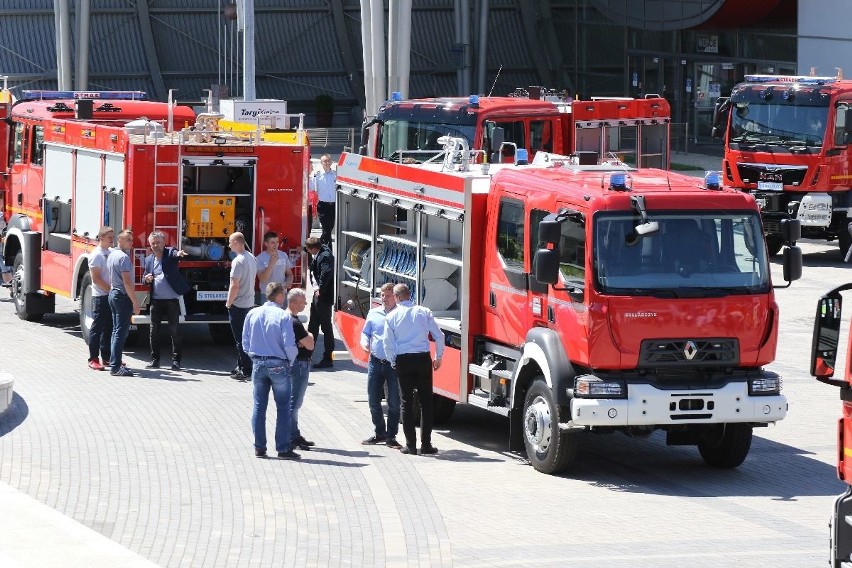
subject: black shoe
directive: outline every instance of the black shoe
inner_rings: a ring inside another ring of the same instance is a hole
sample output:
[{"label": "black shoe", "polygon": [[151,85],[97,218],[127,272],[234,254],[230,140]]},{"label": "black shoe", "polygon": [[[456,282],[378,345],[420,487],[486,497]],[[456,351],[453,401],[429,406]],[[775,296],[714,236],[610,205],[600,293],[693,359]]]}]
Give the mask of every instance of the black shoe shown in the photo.
[{"label": "black shoe", "polygon": [[235,371],[237,372],[232,372],[230,376],[231,378],[240,381],[247,381],[250,377],[246,376],[246,375],[239,371]]},{"label": "black shoe", "polygon": [[300,435],[297,439],[297,443],[300,445],[304,445],[310,447],[315,446],[315,442],[307,440],[302,436]]},{"label": "black shoe", "polygon": [[281,459],[289,459],[296,460],[301,459],[300,455],[292,450],[285,452],[278,452],[277,457]]},{"label": "black shoe", "polygon": [[170,369],[173,371],[180,371],[181,369],[181,367],[179,361],[172,361]]},{"label": "black shoe", "polygon": [[395,437],[389,437],[391,438],[387,438],[386,443],[385,441],[386,446],[392,448],[397,449],[401,449],[402,445],[397,441]]},{"label": "black shoe", "polygon": [[263,457],[267,457],[267,451],[264,449],[259,449],[255,448],[255,456],[259,458]]},{"label": "black shoe", "polygon": [[152,360],[152,361],[148,363],[145,367],[147,369],[156,369],[160,368],[160,364],[158,360]]},{"label": "black shoe", "polygon": [[417,454],[417,450],[418,449],[405,446],[400,449],[400,450],[402,454],[418,455]]},{"label": "black shoe", "polygon": [[361,445],[374,445],[384,443],[387,439],[383,436],[371,436],[371,437],[363,441]]},{"label": "black shoe", "polygon": [[438,449],[431,445],[427,445],[429,446],[422,446],[419,452],[423,455],[427,455],[434,454],[438,453]]},{"label": "black shoe", "polygon": [[319,362],[313,365],[313,367],[318,369],[327,368],[332,368],[333,366],[333,360],[324,358]]},{"label": "black shoe", "polygon": [[310,451],[311,447],[307,444],[302,443],[297,440],[292,441],[292,445],[297,447],[301,450],[304,451]]}]

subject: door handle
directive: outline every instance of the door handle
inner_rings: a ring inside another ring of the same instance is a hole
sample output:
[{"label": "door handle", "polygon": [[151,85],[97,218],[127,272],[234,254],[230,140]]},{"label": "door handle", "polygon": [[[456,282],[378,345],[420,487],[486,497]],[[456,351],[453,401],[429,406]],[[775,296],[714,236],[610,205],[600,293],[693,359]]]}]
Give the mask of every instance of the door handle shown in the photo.
[{"label": "door handle", "polygon": [[496,306],[496,296],[494,292],[490,290],[489,295],[489,306],[493,308],[497,307]]}]

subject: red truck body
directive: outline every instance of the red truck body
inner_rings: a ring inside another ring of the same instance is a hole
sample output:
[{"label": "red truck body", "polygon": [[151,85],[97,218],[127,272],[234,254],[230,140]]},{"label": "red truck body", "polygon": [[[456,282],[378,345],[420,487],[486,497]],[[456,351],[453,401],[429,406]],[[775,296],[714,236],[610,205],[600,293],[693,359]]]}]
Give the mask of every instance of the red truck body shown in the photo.
[{"label": "red truck body", "polygon": [[[573,458],[578,430],[646,435],[657,429],[666,429],[669,444],[697,444],[706,462],[723,468],[739,465],[748,453],[753,426],[763,426],[783,418],[788,407],[777,375],[762,368],[775,359],[779,312],[774,300],[758,209],[752,197],[664,170],[627,168],[624,164],[577,165],[575,159],[541,154],[536,166],[470,164],[449,153],[442,164],[406,165],[345,153],[338,164],[339,206],[344,214],[336,234],[339,244],[336,323],[354,359],[364,365],[367,355],[358,344],[365,314],[376,302],[377,288],[386,282],[407,282],[418,302],[432,309],[447,338],[442,366],[434,375],[436,420],[447,418],[456,402],[473,404],[510,417],[510,447],[524,449],[536,469],[550,473],[566,468]],[[548,255],[557,255],[552,280],[541,275]]]},{"label": "red truck body", "polygon": [[[229,281],[228,234],[236,230],[244,232],[251,252],[260,253],[264,231],[275,230],[295,265],[296,283],[301,281],[309,153],[304,135],[296,132],[290,143],[268,141],[266,133],[226,131],[218,122],[222,115],[194,113],[190,108],[140,100],[142,93],[36,93],[33,98],[0,105],[0,169],[4,174],[0,182],[4,228],[2,259],[12,269],[11,291],[19,317],[33,321],[54,310],[56,294],[80,301],[83,336],[86,340],[92,311],[88,254],[96,244],[100,225],[134,231],[133,254],[138,297],[145,297],[147,290],[141,283],[142,261],[147,253],[147,236],[155,229],[165,233],[167,245],[188,251],[180,269],[193,289],[182,298],[181,323],[209,323],[215,338],[231,342],[224,301]],[[146,315],[134,316],[134,324],[149,323]]]}]

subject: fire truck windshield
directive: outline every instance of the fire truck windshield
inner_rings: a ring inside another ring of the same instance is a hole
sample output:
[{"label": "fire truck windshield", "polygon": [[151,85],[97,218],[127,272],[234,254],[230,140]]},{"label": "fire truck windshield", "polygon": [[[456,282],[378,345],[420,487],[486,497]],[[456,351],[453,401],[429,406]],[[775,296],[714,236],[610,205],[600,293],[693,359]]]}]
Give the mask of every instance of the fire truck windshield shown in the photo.
[{"label": "fire truck windshield", "polygon": [[728,295],[765,293],[770,289],[769,270],[759,215],[753,212],[696,212],[650,215],[651,220],[659,222],[660,231],[652,235],[638,236],[633,229],[641,220],[633,213],[602,213],[596,217],[594,229],[594,263],[597,287],[602,293],[616,295],[643,295],[659,297],[715,297]]},{"label": "fire truck windshield", "polygon": [[819,88],[747,86],[734,91],[731,98],[732,109],[729,136],[730,145],[734,150],[740,146],[767,145],[821,147],[824,141],[828,115],[829,95]]},{"label": "fire truck windshield", "polygon": [[381,145],[378,157],[395,161],[407,159],[411,161],[422,162],[435,157],[443,151],[443,147],[438,141],[439,137],[446,136],[465,139],[471,147],[474,137],[475,125],[466,125],[432,122],[401,120],[386,120],[382,128]]}]

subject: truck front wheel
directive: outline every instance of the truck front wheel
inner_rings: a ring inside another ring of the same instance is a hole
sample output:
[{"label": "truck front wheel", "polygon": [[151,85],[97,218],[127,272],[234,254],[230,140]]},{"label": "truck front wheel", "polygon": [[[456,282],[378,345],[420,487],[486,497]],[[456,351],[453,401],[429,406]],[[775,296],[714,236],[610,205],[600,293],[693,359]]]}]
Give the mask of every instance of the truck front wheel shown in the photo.
[{"label": "truck front wheel", "polygon": [[526,453],[533,467],[538,471],[548,474],[554,474],[565,470],[576,455],[577,445],[577,435],[572,430],[560,430],[559,408],[556,404],[551,390],[542,377],[538,377],[532,384],[525,397],[523,416],[523,430]]},{"label": "truck front wheel", "polygon": [[749,452],[754,428],[750,424],[736,423],[729,423],[714,427],[697,444],[700,453],[706,464],[718,468],[734,468],[742,464]]},{"label": "truck front wheel", "polygon": [[28,297],[32,295],[23,292],[23,288],[25,277],[25,270],[22,252],[18,252],[14,260],[13,269],[13,275],[11,283],[11,295],[16,309],[16,313],[20,319],[33,322],[42,321],[44,313],[28,313],[27,303]]},{"label": "truck front wheel", "polygon": [[80,304],[79,310],[81,334],[82,338],[87,345],[89,344],[92,322],[93,324],[93,303],[92,278],[90,273],[86,273],[81,283]]}]

